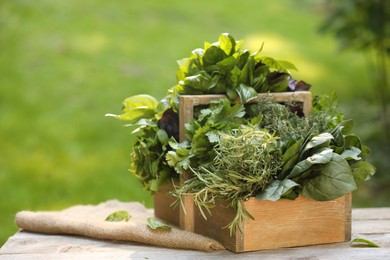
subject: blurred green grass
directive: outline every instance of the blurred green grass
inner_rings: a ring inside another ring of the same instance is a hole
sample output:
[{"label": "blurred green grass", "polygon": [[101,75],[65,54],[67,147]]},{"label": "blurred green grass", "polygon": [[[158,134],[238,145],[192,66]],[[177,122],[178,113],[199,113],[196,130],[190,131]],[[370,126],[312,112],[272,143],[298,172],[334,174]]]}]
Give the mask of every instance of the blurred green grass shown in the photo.
[{"label": "blurred green grass", "polygon": [[[202,47],[204,41],[215,41],[220,33],[229,32],[237,39],[244,39],[246,48],[255,49],[265,42],[264,52],[276,58],[292,61],[299,69],[295,76],[312,84],[312,92],[330,94],[335,91],[346,112],[353,116],[357,115],[353,107],[358,100],[370,108],[364,117],[358,114],[358,125],[363,124],[357,131],[374,140],[375,116],[369,124],[365,124],[364,118],[371,118],[375,108],[363,58],[360,53],[348,52],[337,52],[337,44],[331,36],[319,35],[317,31],[323,12],[320,1],[305,1],[283,0],[279,1],[235,0],[227,2],[199,0],[195,1],[159,0],[141,1],[96,1],[2,0],[0,4],[0,186],[0,245],[18,229],[13,223],[15,213],[20,210],[54,210],[81,203],[90,204],[114,198],[125,201],[139,201],[151,208],[152,198],[128,171],[131,136],[128,129],[121,127],[122,123],[104,117],[105,112],[119,113],[122,100],[128,96],[141,93],[150,94],[162,99],[168,89],[175,84],[176,60],[187,57],[193,48]],[[361,187],[360,198],[353,204],[359,206],[383,206],[386,202],[386,193],[374,202],[368,186]],[[384,161],[381,156],[377,161]]]}]

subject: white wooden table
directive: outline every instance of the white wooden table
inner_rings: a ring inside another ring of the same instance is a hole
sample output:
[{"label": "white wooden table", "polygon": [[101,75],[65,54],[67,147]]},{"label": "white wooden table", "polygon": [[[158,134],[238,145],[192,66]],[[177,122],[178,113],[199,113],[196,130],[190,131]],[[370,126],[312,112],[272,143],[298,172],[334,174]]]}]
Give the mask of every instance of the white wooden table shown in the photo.
[{"label": "white wooden table", "polygon": [[103,241],[74,236],[50,235],[37,234],[21,231],[10,237],[0,250],[0,259],[114,259],[207,259],[211,258],[218,259],[246,259],[250,258],[261,259],[378,259],[390,259],[390,208],[372,208],[368,209],[352,209],[352,239],[357,238],[364,238],[374,242],[381,246],[380,248],[373,248],[351,247],[348,242],[322,245],[271,250],[244,253],[236,254],[225,250],[208,253],[198,251],[169,249],[117,241]]}]

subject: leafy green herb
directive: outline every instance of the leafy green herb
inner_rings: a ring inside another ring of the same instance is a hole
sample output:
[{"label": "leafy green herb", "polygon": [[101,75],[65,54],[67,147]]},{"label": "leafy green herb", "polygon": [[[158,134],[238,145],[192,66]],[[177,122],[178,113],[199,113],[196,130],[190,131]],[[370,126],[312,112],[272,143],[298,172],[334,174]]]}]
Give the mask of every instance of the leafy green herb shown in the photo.
[{"label": "leafy green herb", "polygon": [[303,196],[316,200],[321,201],[326,201],[338,198],[356,189],[356,184],[353,177],[351,170],[348,164],[340,155],[333,153],[331,161],[322,166],[319,171],[313,171],[313,175],[316,177],[311,178],[304,186],[302,192]]},{"label": "leafy green herb", "polygon": [[375,173],[376,172],[376,168],[371,164],[365,161],[360,161],[356,163],[351,165],[351,169],[355,180],[357,183],[362,181],[366,181],[370,179]]},{"label": "leafy green herb", "polygon": [[147,95],[142,94],[140,95],[136,95],[125,99],[123,103],[123,107],[122,109],[124,113],[122,115],[108,114],[105,115],[108,116],[114,117],[118,119],[130,121],[130,123],[134,123],[143,118],[144,119],[153,118],[155,114],[155,109],[157,108],[158,102],[153,96]]},{"label": "leafy green herb", "polygon": [[119,211],[114,212],[107,216],[105,220],[105,221],[114,222],[119,222],[125,220],[127,223],[131,217],[131,216],[127,211],[123,210],[119,210]]},{"label": "leafy green herb", "polygon": [[159,186],[171,178],[178,178],[177,174],[187,169],[191,163],[190,158],[197,156],[198,165],[208,162],[215,155],[211,148],[215,135],[212,131],[219,131],[227,123],[231,129],[243,124],[243,105],[221,107],[221,111],[214,111],[208,123],[200,125],[195,122],[187,127],[191,137],[191,152],[185,152],[185,148],[172,152],[169,144],[172,138],[178,140],[178,134],[179,130],[177,114],[179,95],[184,94],[226,94],[231,101],[240,98],[242,103],[250,102],[260,92],[267,92],[284,91],[288,89],[288,81],[292,79],[287,70],[296,68],[292,63],[267,57],[261,55],[263,45],[255,54],[240,48],[242,41],[236,41],[229,33],[223,33],[219,37],[217,42],[204,44],[203,48],[198,48],[192,51],[189,57],[178,61],[179,67],[176,74],[177,84],[169,90],[169,94],[159,102],[154,97],[147,95],[137,95],[127,98],[123,103],[123,115],[107,114],[108,116],[127,121],[126,126],[135,127],[131,134],[137,134],[136,140],[133,145],[132,158],[130,169],[140,180],[148,190],[154,191],[158,190]]},{"label": "leafy green herb", "polygon": [[171,230],[172,227],[171,226],[164,223],[154,218],[150,217],[147,220],[148,226],[153,230],[165,230],[167,231]]},{"label": "leafy green herb", "polygon": [[179,69],[177,73],[177,78],[178,84],[170,90],[171,95],[171,106],[177,110],[177,105],[178,95],[183,94],[189,95],[194,94],[216,94],[225,93],[231,101],[239,97],[242,103],[246,103],[257,96],[257,93],[264,92],[276,92],[287,91],[289,88],[289,80],[291,76],[288,71],[290,69],[297,70],[295,66],[290,62],[275,59],[261,55],[262,46],[258,52],[251,54],[249,51],[240,49],[241,42],[235,40],[230,34],[225,33],[220,35],[218,41],[214,43],[205,43],[204,48],[195,49],[189,57],[179,61]]},{"label": "leafy green herb", "polygon": [[351,246],[356,247],[375,247],[379,248],[380,246],[373,242],[369,240],[361,238],[354,238],[350,243]]}]

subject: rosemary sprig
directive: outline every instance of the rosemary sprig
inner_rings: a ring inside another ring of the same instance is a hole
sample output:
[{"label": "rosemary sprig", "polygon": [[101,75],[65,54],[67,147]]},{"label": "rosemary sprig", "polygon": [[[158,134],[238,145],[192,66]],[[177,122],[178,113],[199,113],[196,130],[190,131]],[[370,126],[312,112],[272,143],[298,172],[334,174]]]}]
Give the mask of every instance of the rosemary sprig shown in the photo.
[{"label": "rosemary sprig", "polygon": [[236,212],[236,217],[227,225],[232,235],[237,228],[240,230],[245,217],[251,217],[249,213],[243,207],[240,201],[244,201],[263,189],[272,181],[281,165],[281,152],[277,143],[278,138],[270,134],[255,127],[242,126],[240,129],[233,130],[226,132],[222,131],[218,133],[218,139],[214,147],[214,150],[216,155],[213,161],[206,165],[202,165],[197,168],[189,168],[195,176],[191,179],[187,180],[183,186],[177,187],[175,192],[179,201],[182,195],[192,195],[195,203],[198,207],[203,217],[207,219],[204,209],[208,210],[214,206],[217,200],[227,200],[230,207],[234,208]]}]

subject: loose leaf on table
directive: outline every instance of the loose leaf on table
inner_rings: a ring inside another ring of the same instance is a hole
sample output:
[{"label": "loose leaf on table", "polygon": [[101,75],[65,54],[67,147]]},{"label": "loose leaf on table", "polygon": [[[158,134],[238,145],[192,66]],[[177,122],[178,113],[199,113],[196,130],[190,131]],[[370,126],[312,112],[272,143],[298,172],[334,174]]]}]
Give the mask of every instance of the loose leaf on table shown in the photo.
[{"label": "loose leaf on table", "polygon": [[105,220],[105,221],[114,222],[119,222],[123,220],[125,220],[127,223],[131,217],[131,216],[127,211],[123,210],[119,210],[119,211],[114,212],[107,216]]},{"label": "loose leaf on table", "polygon": [[303,188],[302,193],[305,197],[320,201],[326,201],[335,199],[344,195],[356,189],[356,184],[352,173],[349,165],[340,155],[333,153],[333,156],[330,162],[322,166],[318,173],[318,175],[307,182]]},{"label": "loose leaf on table", "polygon": [[366,239],[360,238],[356,238],[354,239],[350,242],[350,244],[351,246],[356,247],[377,247],[379,248],[380,246],[373,242]]},{"label": "loose leaf on table", "polygon": [[298,186],[298,184],[293,181],[288,179],[283,179],[285,180],[275,180],[264,189],[260,194],[256,195],[256,198],[261,201],[266,200],[274,201],[278,200],[293,187]]},{"label": "loose leaf on table", "polygon": [[148,225],[151,229],[155,230],[159,230],[160,229],[170,231],[172,227],[171,226],[160,221],[154,218],[151,217],[147,219]]}]

